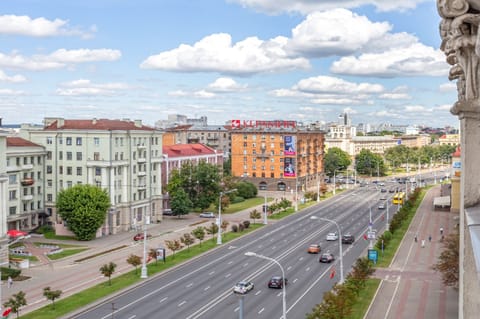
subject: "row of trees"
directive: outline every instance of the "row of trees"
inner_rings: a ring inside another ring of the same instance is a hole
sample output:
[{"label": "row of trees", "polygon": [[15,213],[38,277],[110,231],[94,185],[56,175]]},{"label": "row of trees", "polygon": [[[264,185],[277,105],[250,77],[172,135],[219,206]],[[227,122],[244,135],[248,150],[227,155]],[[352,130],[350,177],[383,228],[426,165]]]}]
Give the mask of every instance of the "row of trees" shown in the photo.
[{"label": "row of trees", "polygon": [[[17,293],[12,295],[3,305],[6,308],[10,308],[11,312],[15,313],[18,319],[20,312],[20,308],[27,305],[26,294],[22,290]],[[52,308],[55,309],[55,300],[61,297],[62,291],[60,290],[53,290],[49,287],[45,287],[43,290],[43,296],[48,300],[52,301]]]},{"label": "row of trees", "polygon": [[[411,148],[403,145],[399,145],[385,150],[383,157],[368,150],[364,149],[356,156],[353,163],[356,170],[359,174],[375,176],[376,175],[385,176],[388,168],[395,169],[408,163],[412,166],[417,165],[426,165],[432,163],[437,163],[442,160],[447,161],[455,150],[457,146],[446,145],[415,147]],[[325,155],[324,160],[324,170],[326,175],[331,177],[335,174],[346,171],[351,165],[352,161],[348,153],[337,147],[331,147]]]}]

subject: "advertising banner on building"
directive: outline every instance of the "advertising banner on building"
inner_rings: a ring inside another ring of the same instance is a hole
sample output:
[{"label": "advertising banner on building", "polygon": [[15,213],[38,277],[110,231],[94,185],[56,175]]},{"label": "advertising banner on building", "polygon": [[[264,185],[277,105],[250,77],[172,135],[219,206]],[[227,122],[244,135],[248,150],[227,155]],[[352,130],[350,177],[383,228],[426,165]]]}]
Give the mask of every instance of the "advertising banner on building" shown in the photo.
[{"label": "advertising banner on building", "polygon": [[296,177],[295,163],[295,159],[293,158],[286,157],[285,159],[284,157],[284,177]]},{"label": "advertising banner on building", "polygon": [[284,137],[284,155],[296,155],[296,143],[295,136],[287,135],[285,136]]}]

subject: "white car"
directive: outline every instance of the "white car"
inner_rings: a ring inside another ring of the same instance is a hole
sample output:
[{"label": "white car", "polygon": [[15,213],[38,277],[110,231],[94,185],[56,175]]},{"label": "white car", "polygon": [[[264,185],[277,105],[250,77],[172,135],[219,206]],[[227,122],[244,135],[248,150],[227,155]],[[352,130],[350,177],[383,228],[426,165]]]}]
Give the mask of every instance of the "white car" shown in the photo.
[{"label": "white car", "polygon": [[333,232],[332,233],[328,233],[326,237],[326,240],[329,241],[333,241],[338,240],[338,234]]},{"label": "white car", "polygon": [[212,212],[204,212],[200,214],[199,217],[204,218],[214,218],[215,216],[216,215]]},{"label": "white car", "polygon": [[233,292],[236,293],[241,294],[245,294],[254,289],[254,286],[252,282],[246,281],[239,281],[233,288]]}]

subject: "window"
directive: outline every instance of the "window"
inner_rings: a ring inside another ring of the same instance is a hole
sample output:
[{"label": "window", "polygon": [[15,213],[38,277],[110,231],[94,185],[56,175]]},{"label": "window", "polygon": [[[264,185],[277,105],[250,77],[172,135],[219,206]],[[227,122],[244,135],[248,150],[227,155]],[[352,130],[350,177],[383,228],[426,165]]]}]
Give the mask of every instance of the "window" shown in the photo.
[{"label": "window", "polygon": [[53,198],[53,195],[51,194],[47,194],[47,200],[48,202],[52,202]]},{"label": "window", "polygon": [[26,212],[28,209],[28,205],[29,204],[25,203],[23,205],[23,212]]},{"label": "window", "polygon": [[61,151],[59,151],[59,160],[63,160],[63,152]]},{"label": "window", "polygon": [[38,173],[37,171],[37,180],[41,180],[41,176],[42,177],[40,170]]},{"label": "window", "polygon": [[67,169],[67,175],[72,175],[72,167],[68,166]]},{"label": "window", "polygon": [[101,168],[99,167],[95,167],[95,176],[101,176]]},{"label": "window", "polygon": [[46,171],[47,169],[47,174],[52,174],[52,166],[51,165],[47,165]]},{"label": "window", "polygon": [[28,159],[29,158],[25,157],[23,159],[23,164],[26,165],[28,164]]},{"label": "window", "polygon": [[9,215],[15,215],[17,210],[17,207],[15,206],[11,207],[9,207]]},{"label": "window", "polygon": [[73,185],[72,181],[67,181],[67,188],[71,188]]},{"label": "window", "polygon": [[47,160],[51,160],[52,158],[52,152],[51,151],[47,151],[46,158],[47,156]]},{"label": "window", "polygon": [[76,159],[77,161],[81,161],[83,156],[82,157],[82,152],[77,152],[76,155]]},{"label": "window", "polygon": [[38,186],[37,189],[37,194],[41,194],[41,186]]},{"label": "window", "polygon": [[62,137],[58,137],[58,142],[59,144],[63,144],[63,138]]},{"label": "window", "polygon": [[66,152],[66,159],[68,160],[72,160],[73,159],[73,155],[72,152]]},{"label": "window", "polygon": [[63,166],[59,166],[59,174],[63,174]]},{"label": "window", "polygon": [[9,175],[9,184],[14,185],[12,184],[17,184],[17,175]]},{"label": "window", "polygon": [[52,137],[47,137],[46,140],[46,144],[52,144]]},{"label": "window", "polygon": [[270,178],[275,178],[275,174],[273,172],[271,173],[270,174]]},{"label": "window", "polygon": [[35,208],[33,200],[30,204],[30,209],[32,210],[36,209]]},{"label": "window", "polygon": [[98,137],[94,137],[93,140],[94,140],[94,144],[95,146],[99,146],[100,140]]},{"label": "window", "polygon": [[66,145],[72,145],[72,138],[70,137],[66,137]]},{"label": "window", "polygon": [[37,162],[38,164],[42,164],[42,160],[41,156],[38,156],[37,158]]},{"label": "window", "polygon": [[100,153],[98,152],[94,152],[94,159],[95,161],[99,161],[100,159]]},{"label": "window", "polygon": [[76,145],[80,146],[81,144],[82,146],[82,138],[81,137],[77,137],[76,140]]},{"label": "window", "polygon": [[48,180],[47,181],[47,187],[52,187],[53,183],[54,182],[50,179]]},{"label": "window", "polygon": [[12,190],[10,191],[9,192],[9,200],[13,200],[17,199],[17,192],[16,190]]},{"label": "window", "polygon": [[82,167],[77,167],[76,171],[77,171],[76,175],[78,176],[82,176]]}]

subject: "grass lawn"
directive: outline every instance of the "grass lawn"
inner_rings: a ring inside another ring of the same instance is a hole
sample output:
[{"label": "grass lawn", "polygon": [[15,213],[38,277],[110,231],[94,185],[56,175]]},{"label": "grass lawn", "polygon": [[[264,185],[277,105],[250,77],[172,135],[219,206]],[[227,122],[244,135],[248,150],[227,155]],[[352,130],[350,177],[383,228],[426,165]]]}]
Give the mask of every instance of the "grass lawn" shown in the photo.
[{"label": "grass lawn", "polygon": [[[79,308],[87,305],[99,299],[121,290],[127,288],[133,284],[144,281],[140,276],[140,271],[132,269],[132,271],[111,279],[111,285],[109,285],[107,277],[104,282],[68,297],[58,299],[55,303],[55,310],[51,304],[19,317],[25,319],[54,319],[65,315]],[[216,236],[210,236],[200,244],[197,244],[177,252],[173,255],[167,257],[165,263],[161,262],[152,262],[148,264],[148,273],[150,277],[155,274],[187,261],[193,257],[206,252],[216,247],[218,247],[216,243]],[[228,232],[223,234],[223,244],[264,226],[258,223],[256,224],[250,224],[250,227],[242,232]]]},{"label": "grass lawn", "polygon": [[49,255],[47,255],[45,256],[51,260],[56,260],[70,256],[80,253],[89,249],[90,248],[70,248],[68,249],[64,249],[61,252]]},{"label": "grass lawn", "polygon": [[376,278],[371,278],[367,280],[365,288],[361,291],[354,306],[353,305],[352,314],[346,318],[348,319],[362,319],[371,303],[374,296],[380,284],[381,280]]},{"label": "grass lawn", "polygon": [[27,259],[31,261],[32,262],[37,262],[38,260],[39,259],[35,256],[28,256],[12,254],[9,254],[9,258],[22,259]]}]

